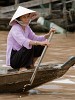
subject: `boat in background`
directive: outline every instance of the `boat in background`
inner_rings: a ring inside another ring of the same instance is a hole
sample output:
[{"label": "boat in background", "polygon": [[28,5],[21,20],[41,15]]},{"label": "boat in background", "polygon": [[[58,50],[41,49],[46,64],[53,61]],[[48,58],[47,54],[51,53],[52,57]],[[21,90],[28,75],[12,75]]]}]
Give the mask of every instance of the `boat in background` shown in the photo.
[{"label": "boat in background", "polygon": [[[21,6],[29,8],[39,12],[40,14],[40,16],[42,16],[47,20],[54,23],[63,28],[69,31],[75,31],[75,0],[0,0],[0,5],[3,5],[1,6],[0,7],[0,26],[3,30],[4,28],[6,29],[10,29],[10,26],[9,28],[8,24],[11,18],[18,6]],[[43,28],[44,27],[40,26],[36,23],[37,18],[35,21],[31,22],[31,27],[36,30],[38,30],[36,31],[40,30],[40,27],[41,27],[41,29],[45,31],[45,30],[48,31],[48,30]]]},{"label": "boat in background", "polygon": [[75,64],[75,57],[71,57],[68,61],[63,64],[46,64],[40,65],[38,69],[34,80],[32,84],[30,85],[26,85],[29,84],[30,84],[30,80],[32,75],[34,71],[34,69],[31,69],[24,72],[20,72],[20,74],[18,71],[14,71],[14,70],[7,67],[6,68],[0,67],[0,93],[4,93],[15,92],[13,93],[18,92],[25,92],[29,90],[39,86],[47,82],[52,81],[55,79],[62,77],[69,69],[69,68]]}]

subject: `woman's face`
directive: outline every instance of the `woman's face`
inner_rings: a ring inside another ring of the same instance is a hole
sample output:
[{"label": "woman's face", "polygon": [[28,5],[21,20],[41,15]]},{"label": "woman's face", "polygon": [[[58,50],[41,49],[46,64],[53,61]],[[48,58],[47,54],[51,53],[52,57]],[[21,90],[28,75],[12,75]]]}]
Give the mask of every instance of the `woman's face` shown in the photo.
[{"label": "woman's face", "polygon": [[31,19],[30,14],[28,14],[21,16],[20,19],[24,24],[28,25],[30,20]]},{"label": "woman's face", "polygon": [[30,14],[26,14],[20,17],[20,19],[24,24],[28,25],[30,21],[31,20],[35,19],[36,13],[28,13]]}]

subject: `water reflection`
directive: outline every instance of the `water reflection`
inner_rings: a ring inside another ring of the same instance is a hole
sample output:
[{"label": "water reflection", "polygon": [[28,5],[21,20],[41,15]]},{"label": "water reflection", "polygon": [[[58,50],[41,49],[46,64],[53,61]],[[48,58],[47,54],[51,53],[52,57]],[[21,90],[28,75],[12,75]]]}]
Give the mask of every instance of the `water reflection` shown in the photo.
[{"label": "water reflection", "polygon": [[0,55],[0,57],[5,57],[5,55]]},{"label": "water reflection", "polygon": [[37,88],[46,89],[62,89],[62,86],[56,85],[43,85]]},{"label": "water reflection", "polygon": [[56,80],[52,82],[54,83],[58,83],[65,84],[75,84],[75,82],[70,80],[71,79],[64,79],[60,80]]}]

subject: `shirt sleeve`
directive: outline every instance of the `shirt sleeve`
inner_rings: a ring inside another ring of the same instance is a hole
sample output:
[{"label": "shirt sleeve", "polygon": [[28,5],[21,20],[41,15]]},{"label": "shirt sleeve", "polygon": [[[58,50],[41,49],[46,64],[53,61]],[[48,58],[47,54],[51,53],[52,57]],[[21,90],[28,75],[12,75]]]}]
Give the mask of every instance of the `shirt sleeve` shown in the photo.
[{"label": "shirt sleeve", "polygon": [[31,47],[33,46],[29,45],[30,39],[24,37],[23,33],[22,35],[22,30],[17,27],[16,29],[14,28],[12,32],[13,39],[14,38],[17,42],[18,44],[27,48],[27,49],[31,49]]},{"label": "shirt sleeve", "polygon": [[44,36],[39,36],[34,33],[31,29],[32,28],[28,27],[29,29],[28,28],[29,32],[29,38],[32,40],[41,41],[45,41],[46,40]]}]

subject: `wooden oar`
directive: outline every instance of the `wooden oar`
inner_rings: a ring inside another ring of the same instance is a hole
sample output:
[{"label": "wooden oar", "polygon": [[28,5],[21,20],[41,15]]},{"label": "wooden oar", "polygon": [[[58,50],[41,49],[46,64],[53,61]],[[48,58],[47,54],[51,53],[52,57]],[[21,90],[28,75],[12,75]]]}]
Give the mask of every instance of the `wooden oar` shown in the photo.
[{"label": "wooden oar", "polygon": [[[49,46],[45,46],[45,48],[44,49],[38,62],[38,64],[35,68],[30,80],[30,83],[25,85],[24,86],[24,91],[27,86],[31,86],[34,80],[38,69],[43,58],[48,47]],[[54,32],[51,32],[50,37],[49,35],[48,41],[50,42],[53,36]]]}]

